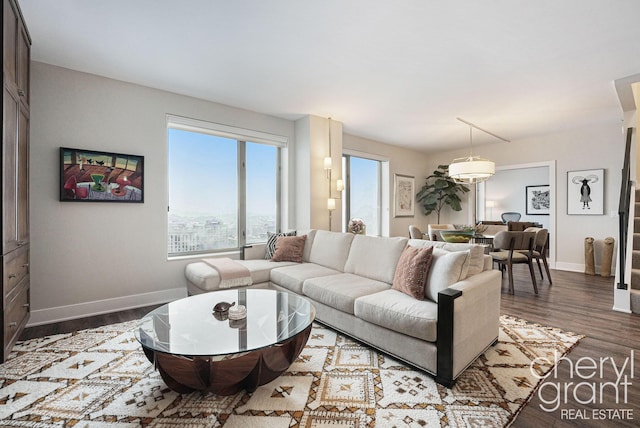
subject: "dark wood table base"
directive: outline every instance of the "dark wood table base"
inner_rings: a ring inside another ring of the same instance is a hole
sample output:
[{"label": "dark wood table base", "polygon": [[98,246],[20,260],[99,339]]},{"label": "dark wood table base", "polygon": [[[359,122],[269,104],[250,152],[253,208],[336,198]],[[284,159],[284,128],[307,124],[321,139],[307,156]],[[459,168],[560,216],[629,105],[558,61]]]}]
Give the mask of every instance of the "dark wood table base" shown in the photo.
[{"label": "dark wood table base", "polygon": [[243,389],[252,392],[259,386],[270,382],[285,372],[296,359],[304,347],[311,332],[312,323],[307,328],[287,341],[257,350],[230,355],[228,357],[182,356],[155,351],[143,346],[145,354],[158,370],[167,386],[178,393],[189,393],[195,391],[206,391],[221,395],[231,395]]}]

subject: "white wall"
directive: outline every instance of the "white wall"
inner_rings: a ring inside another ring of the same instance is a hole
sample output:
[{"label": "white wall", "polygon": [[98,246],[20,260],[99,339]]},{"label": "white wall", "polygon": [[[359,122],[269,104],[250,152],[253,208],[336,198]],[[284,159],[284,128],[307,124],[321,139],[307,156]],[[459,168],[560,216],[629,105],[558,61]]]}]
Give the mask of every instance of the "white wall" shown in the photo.
[{"label": "white wall", "polygon": [[526,187],[533,185],[549,185],[549,167],[536,167],[532,168],[512,169],[498,169],[495,175],[491,179],[484,183],[485,188],[484,195],[486,201],[494,201],[496,205],[494,208],[486,208],[485,213],[484,220],[501,221],[501,214],[504,212],[519,212],[522,216],[520,221],[537,222],[542,224],[544,228],[549,228],[549,215],[527,215],[526,210]]},{"label": "white wall", "polygon": [[[66,318],[163,301],[185,295],[184,260],[167,261],[167,145],[165,115],[170,114],[194,118],[286,136],[291,143],[295,139],[293,122],[239,109],[35,62],[32,66],[30,197],[31,209],[31,267],[32,325],[48,320]],[[59,146],[145,155],[145,200],[143,204],[87,203],[59,202]],[[286,151],[293,157],[293,145]],[[294,194],[291,187],[284,194]]]},{"label": "white wall", "polygon": [[[621,129],[621,121],[562,133],[547,135],[506,143],[487,144],[474,148],[474,154],[494,160],[498,166],[556,161],[556,262],[556,268],[581,272],[584,271],[584,238],[588,236],[600,239],[610,236],[618,240],[617,211],[625,141]],[[605,215],[593,216],[567,215],[567,171],[605,168]],[[459,150],[447,152],[435,153],[430,159],[431,169],[440,163],[446,163],[457,157],[465,156],[468,152]],[[469,217],[468,213],[456,213],[451,217],[450,223],[460,222]],[[468,209],[469,203],[464,208]]]}]

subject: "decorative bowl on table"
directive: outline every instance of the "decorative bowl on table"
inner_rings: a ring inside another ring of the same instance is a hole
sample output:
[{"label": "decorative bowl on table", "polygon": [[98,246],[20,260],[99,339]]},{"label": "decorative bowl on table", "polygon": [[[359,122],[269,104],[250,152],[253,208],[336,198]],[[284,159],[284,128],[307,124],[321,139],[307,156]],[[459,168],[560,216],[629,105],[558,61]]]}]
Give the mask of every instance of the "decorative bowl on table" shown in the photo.
[{"label": "decorative bowl on table", "polygon": [[448,243],[468,243],[473,236],[475,232],[472,230],[459,230],[450,229],[446,230],[441,230],[440,233],[443,240]]}]

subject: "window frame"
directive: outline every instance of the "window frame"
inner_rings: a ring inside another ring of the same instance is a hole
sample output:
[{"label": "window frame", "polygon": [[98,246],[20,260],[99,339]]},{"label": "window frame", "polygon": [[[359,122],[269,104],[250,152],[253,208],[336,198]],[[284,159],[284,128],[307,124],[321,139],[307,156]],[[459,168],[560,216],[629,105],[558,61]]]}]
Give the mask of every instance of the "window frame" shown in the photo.
[{"label": "window frame", "polygon": [[[288,138],[284,136],[195,119],[172,115],[166,115],[167,171],[167,215],[165,223],[167,236],[165,240],[168,259],[174,259],[206,255],[206,254],[239,253],[247,244],[247,216],[246,198],[247,194],[246,183],[246,143],[265,144],[276,148],[276,216],[275,223],[277,232],[281,232],[282,206],[282,156],[288,144]],[[173,129],[203,134],[235,140],[237,145],[237,217],[236,221],[237,233],[237,247],[191,251],[176,253],[169,252],[169,216],[170,212],[169,176],[170,161],[169,156],[169,129]]]}]

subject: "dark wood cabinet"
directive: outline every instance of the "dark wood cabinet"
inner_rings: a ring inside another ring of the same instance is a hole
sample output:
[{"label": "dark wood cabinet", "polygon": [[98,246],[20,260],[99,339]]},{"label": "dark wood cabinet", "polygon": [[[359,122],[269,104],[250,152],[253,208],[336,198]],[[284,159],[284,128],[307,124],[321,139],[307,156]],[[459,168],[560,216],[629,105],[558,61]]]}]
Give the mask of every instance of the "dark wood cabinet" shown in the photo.
[{"label": "dark wood cabinet", "polygon": [[18,4],[16,0],[3,0],[3,112],[1,165],[2,165],[1,201],[2,207],[2,257],[1,263],[3,287],[2,298],[2,312],[3,344],[0,357],[0,362],[5,360],[26,324],[30,316],[29,241],[29,135],[30,111],[30,57],[31,41]]}]

